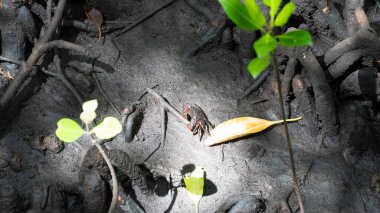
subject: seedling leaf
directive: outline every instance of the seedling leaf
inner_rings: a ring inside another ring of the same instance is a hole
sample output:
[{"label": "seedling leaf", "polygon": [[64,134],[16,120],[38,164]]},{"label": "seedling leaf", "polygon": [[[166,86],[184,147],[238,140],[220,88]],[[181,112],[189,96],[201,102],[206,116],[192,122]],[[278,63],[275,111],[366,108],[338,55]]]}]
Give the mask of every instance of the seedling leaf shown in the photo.
[{"label": "seedling leaf", "polygon": [[271,3],[271,0],[263,0],[263,2],[266,6],[270,7]]},{"label": "seedling leaf", "polygon": [[98,104],[97,100],[89,100],[91,101],[87,101],[82,104],[83,113],[84,112],[93,112],[97,109],[98,105]]},{"label": "seedling leaf", "polygon": [[255,50],[258,57],[263,57],[261,56],[269,55],[273,50],[277,48],[278,44],[277,40],[275,39],[268,33],[263,36],[254,43],[254,50]]},{"label": "seedling leaf", "polygon": [[261,12],[260,9],[257,4],[255,0],[245,0],[246,7],[248,11],[250,16],[251,16],[252,20],[261,26],[265,26],[266,22],[266,20],[264,16]]},{"label": "seedling leaf", "polygon": [[285,5],[276,18],[274,24],[276,26],[281,26],[287,23],[288,21],[288,20],[295,9],[296,7],[294,3],[292,2],[290,2]]},{"label": "seedling leaf", "polygon": [[270,62],[270,56],[268,55],[264,55],[266,56],[256,58],[250,61],[250,62],[248,65],[248,69],[250,73],[253,77],[254,78],[256,78],[261,72],[267,68]]},{"label": "seedling leaf", "polygon": [[85,132],[77,122],[71,119],[67,118],[63,118],[57,122],[57,125],[58,127],[56,131],[56,136],[62,141],[68,143],[74,142],[76,140],[85,133]]},{"label": "seedling leaf", "polygon": [[270,14],[271,20],[274,20],[274,18],[281,4],[282,0],[270,0]]},{"label": "seedling leaf", "polygon": [[239,0],[219,0],[219,2],[223,8],[229,18],[237,25],[241,28],[247,30],[253,30],[262,29],[260,25],[260,24],[254,22],[245,5]]},{"label": "seedling leaf", "polygon": [[[228,141],[236,139],[252,134],[260,132],[275,124],[279,124],[283,123],[283,120],[274,121],[270,121],[258,118],[250,117],[238,117],[240,118],[235,118],[224,122],[216,126],[211,132],[211,136],[206,139],[205,144],[209,146],[219,144]],[[298,118],[288,119],[287,118],[286,122],[293,122],[297,121],[301,119],[301,117]]]},{"label": "seedling leaf", "polygon": [[85,111],[80,114],[80,118],[85,124],[89,125],[96,117],[96,113],[93,111]]},{"label": "seedling leaf", "polygon": [[195,204],[195,205],[199,205],[198,204],[203,195],[204,183],[204,172],[203,168],[197,167],[194,171],[189,174],[185,174],[183,178],[184,180],[185,185],[190,197]]},{"label": "seedling leaf", "polygon": [[275,36],[279,39],[279,43],[283,46],[288,47],[307,46],[312,46],[313,43],[312,40],[311,36],[309,32],[304,30],[296,30],[285,33],[286,34]]},{"label": "seedling leaf", "polygon": [[100,124],[95,127],[89,132],[94,133],[95,133],[98,138],[101,139],[109,139],[115,136],[122,131],[122,127],[120,123],[117,118],[111,117],[106,117]]}]

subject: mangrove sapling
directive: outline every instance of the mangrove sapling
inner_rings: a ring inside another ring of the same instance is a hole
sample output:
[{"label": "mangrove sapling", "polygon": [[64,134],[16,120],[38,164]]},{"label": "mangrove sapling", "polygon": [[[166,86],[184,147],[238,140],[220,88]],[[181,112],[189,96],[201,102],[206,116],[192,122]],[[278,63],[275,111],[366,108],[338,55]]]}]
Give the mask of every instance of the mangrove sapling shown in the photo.
[{"label": "mangrove sapling", "polygon": [[[69,143],[73,142],[83,135],[87,135],[91,137],[91,141],[96,147],[99,151],[106,162],[111,174],[112,180],[112,199],[110,207],[107,213],[112,213],[115,211],[118,191],[116,174],[110,160],[102,147],[99,143],[97,139],[104,140],[112,138],[122,131],[122,127],[120,123],[117,118],[111,117],[107,117],[99,124],[90,130],[90,127],[96,117],[95,111],[98,105],[97,100],[92,100],[86,102],[82,104],[83,111],[80,116],[80,118],[83,122],[85,126],[85,130],[75,121],[71,119],[67,118],[60,119],[57,124],[58,128],[57,127],[56,133],[57,137],[64,142]],[[97,138],[91,135],[94,133]]]},{"label": "mangrove sapling", "polygon": [[252,60],[248,65],[248,69],[252,76],[255,78],[272,63],[275,69],[279,93],[279,98],[282,117],[287,141],[294,187],[301,213],[305,212],[304,210],[296,173],[294,160],[290,137],[286,120],[280,76],[277,60],[274,53],[279,44],[285,47],[310,46],[312,45],[312,41],[310,33],[304,30],[294,30],[281,35],[273,36],[273,28],[284,26],[288,21],[296,7],[294,3],[290,2],[284,5],[280,12],[278,13],[282,0],[263,0],[263,3],[270,8],[269,15],[269,20],[266,20],[265,16],[262,14],[255,0],[245,0],[245,4],[238,0],[219,0],[228,17],[239,27],[245,30],[252,31],[259,30],[263,36],[254,42],[253,47],[257,57]]}]

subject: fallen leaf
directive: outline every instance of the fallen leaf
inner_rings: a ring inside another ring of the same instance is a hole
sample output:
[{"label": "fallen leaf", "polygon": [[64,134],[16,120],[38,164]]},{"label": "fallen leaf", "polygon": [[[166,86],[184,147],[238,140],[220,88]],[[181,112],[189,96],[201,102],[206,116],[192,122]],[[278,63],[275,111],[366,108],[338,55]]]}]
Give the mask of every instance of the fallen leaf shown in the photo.
[{"label": "fallen leaf", "polygon": [[85,4],[82,6],[85,12],[85,13],[91,24],[95,26],[99,33],[99,42],[101,38],[101,26],[103,22],[103,16],[101,12],[95,8],[86,4]]},{"label": "fallen leaf", "polygon": [[10,79],[10,80],[14,80],[14,78],[10,72],[8,71],[7,70],[6,77]]},{"label": "fallen leaf", "polygon": [[[222,143],[228,141],[236,139],[252,134],[260,132],[275,124],[279,124],[283,123],[283,120],[274,121],[270,121],[262,119],[251,117],[238,117],[240,118],[235,118],[224,122],[215,127],[211,132],[209,137],[205,140],[206,145],[210,146]],[[302,117],[291,119],[285,120],[288,122],[292,122],[300,120]]]}]

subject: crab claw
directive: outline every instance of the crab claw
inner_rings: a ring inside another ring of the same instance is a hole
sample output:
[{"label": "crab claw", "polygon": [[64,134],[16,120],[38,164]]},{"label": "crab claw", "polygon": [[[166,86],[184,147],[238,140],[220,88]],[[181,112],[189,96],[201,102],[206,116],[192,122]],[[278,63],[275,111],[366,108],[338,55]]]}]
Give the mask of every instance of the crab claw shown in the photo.
[{"label": "crab claw", "polygon": [[186,127],[189,131],[193,131],[193,127],[190,123],[186,125]]}]

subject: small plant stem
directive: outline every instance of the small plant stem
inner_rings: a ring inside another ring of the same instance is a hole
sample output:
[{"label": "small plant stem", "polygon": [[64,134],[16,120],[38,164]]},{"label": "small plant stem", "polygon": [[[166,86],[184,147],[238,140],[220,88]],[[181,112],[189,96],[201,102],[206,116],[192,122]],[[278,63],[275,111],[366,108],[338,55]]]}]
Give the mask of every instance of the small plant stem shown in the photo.
[{"label": "small plant stem", "polygon": [[96,142],[94,144],[102,155],[108,166],[111,174],[112,180],[112,199],[111,204],[109,208],[108,213],[114,213],[116,208],[118,191],[117,181],[116,174],[110,160],[106,154],[104,150],[101,146],[101,145]]},{"label": "small plant stem", "polygon": [[[104,150],[100,144],[96,142],[96,140],[90,135],[92,143],[96,146],[99,151],[106,162],[107,165],[110,171],[112,180],[112,197],[111,204],[109,208],[108,213],[114,213],[116,208],[118,192],[118,187],[116,174],[111,162]],[[90,133],[88,125],[86,123],[86,131]]]},{"label": "small plant stem", "polygon": [[273,65],[275,70],[279,94],[279,99],[282,117],[282,118],[284,122],[284,128],[286,136],[290,158],[291,169],[293,181],[294,188],[300,210],[300,213],[304,213],[304,209],[300,190],[298,183],[298,178],[297,178],[295,165],[290,136],[285,115],[285,110],[284,106],[282,90],[279,69],[278,70],[278,65],[276,57],[273,53],[271,56],[272,65]]},{"label": "small plant stem", "polygon": [[199,207],[197,203],[195,206],[195,213],[199,213]]}]

